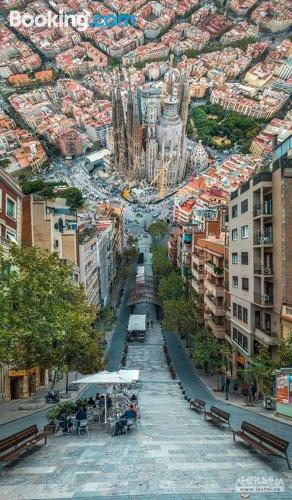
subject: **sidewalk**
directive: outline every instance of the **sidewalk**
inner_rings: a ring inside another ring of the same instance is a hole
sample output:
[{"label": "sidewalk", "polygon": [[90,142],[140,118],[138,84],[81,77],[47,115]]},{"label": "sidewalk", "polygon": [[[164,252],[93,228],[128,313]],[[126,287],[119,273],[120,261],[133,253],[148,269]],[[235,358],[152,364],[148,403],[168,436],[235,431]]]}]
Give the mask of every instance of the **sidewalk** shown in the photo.
[{"label": "sidewalk", "polygon": [[185,340],[180,340],[187,356],[189,362],[200,379],[201,381],[210,393],[216,400],[250,411],[254,413],[288,425],[292,426],[292,421],[291,419],[276,415],[276,411],[266,410],[263,406],[262,401],[254,401],[251,407],[247,404],[242,396],[231,389],[228,400],[225,400],[225,393],[218,389],[218,382],[216,376],[206,375],[204,370],[196,368],[194,362],[190,356],[189,349],[185,347]]},{"label": "sidewalk", "polygon": [[[19,399],[15,400],[1,404],[0,405],[0,425],[3,425],[9,422],[20,419],[23,417],[32,415],[36,413],[45,411],[55,405],[50,404],[46,404],[43,406],[36,409],[28,409],[20,410],[19,406],[34,403],[44,399],[48,389],[50,388],[51,384],[49,383],[48,387],[43,387],[28,399],[29,400]],[[64,373],[64,376],[61,380],[56,382],[55,389],[60,391],[60,393],[65,392],[66,384],[66,376]],[[76,380],[76,372],[69,372],[69,384]],[[70,397],[65,400],[74,399],[77,395],[79,391],[69,392]]]}]

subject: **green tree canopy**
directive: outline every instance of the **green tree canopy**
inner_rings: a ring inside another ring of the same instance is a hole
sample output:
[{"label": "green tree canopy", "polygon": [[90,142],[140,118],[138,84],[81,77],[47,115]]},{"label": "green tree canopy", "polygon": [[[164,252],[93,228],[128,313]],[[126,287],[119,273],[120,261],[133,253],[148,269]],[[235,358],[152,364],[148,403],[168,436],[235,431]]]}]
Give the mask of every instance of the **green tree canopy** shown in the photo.
[{"label": "green tree canopy", "polygon": [[152,265],[155,278],[156,277],[159,279],[171,272],[173,268],[171,263],[168,258],[168,253],[167,248],[161,247],[155,247],[153,248],[152,249]]},{"label": "green tree canopy", "polygon": [[197,318],[197,311],[190,301],[186,297],[181,297],[177,299],[173,299],[165,300],[163,304],[163,310],[164,314],[163,325],[164,328],[176,332],[181,335],[191,335],[195,334],[198,328]]},{"label": "green tree canopy", "polygon": [[49,368],[56,368],[61,371],[70,368],[85,373],[99,370],[102,366],[102,351],[98,345],[98,337],[93,327],[96,316],[96,309],[86,303],[84,290],[72,282],[72,267],[63,265],[55,254],[51,254],[36,247],[29,248],[12,245],[8,257],[0,256],[0,301],[1,305],[0,332],[0,352],[2,361],[8,363],[16,368],[28,369],[37,365]]},{"label": "green tree canopy", "polygon": [[159,285],[159,295],[162,302],[166,300],[173,299],[177,299],[182,296],[184,292],[183,285],[183,281],[180,275],[176,271],[172,271],[169,275],[165,276],[160,280]]},{"label": "green tree canopy", "polygon": [[292,334],[286,338],[283,338],[280,343],[279,348],[279,353],[280,361],[279,363],[280,367],[291,367],[292,365]]},{"label": "green tree canopy", "polygon": [[66,200],[66,204],[71,208],[75,209],[82,206],[84,202],[81,191],[77,188],[74,187],[70,187],[63,192],[62,195]]},{"label": "green tree canopy", "polygon": [[168,226],[166,222],[161,220],[158,220],[150,225],[148,231],[151,236],[153,241],[157,242],[163,238],[168,234]]}]

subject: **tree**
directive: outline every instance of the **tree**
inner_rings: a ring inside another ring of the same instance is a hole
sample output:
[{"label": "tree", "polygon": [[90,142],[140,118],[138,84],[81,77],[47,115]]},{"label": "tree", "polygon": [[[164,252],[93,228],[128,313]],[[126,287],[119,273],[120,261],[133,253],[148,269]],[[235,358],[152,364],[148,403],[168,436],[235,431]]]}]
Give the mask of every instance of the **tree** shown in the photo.
[{"label": "tree", "polygon": [[275,381],[275,372],[278,366],[277,362],[274,362],[269,351],[269,349],[264,346],[260,346],[259,353],[252,356],[251,362],[247,364],[241,372],[242,376],[246,382],[250,383],[255,379],[260,389],[264,395],[269,395],[273,394],[273,390]]},{"label": "tree", "polygon": [[79,189],[74,187],[70,187],[63,192],[63,196],[66,200],[66,204],[71,208],[74,209],[78,208],[82,206],[84,202],[81,191]]},{"label": "tree", "polygon": [[98,344],[98,336],[93,327],[96,315],[96,309],[86,303],[84,290],[74,284],[72,278],[73,270],[71,266],[62,264],[56,255],[39,249],[35,247],[29,248],[12,245],[8,257],[0,256],[0,299],[2,312],[0,320],[0,352],[2,361],[16,368],[29,369],[35,366],[40,366],[48,368],[55,368],[59,371],[74,369],[86,373],[99,370],[102,366],[102,359],[103,353]]},{"label": "tree", "polygon": [[174,271],[169,275],[162,278],[159,283],[159,296],[162,302],[166,300],[173,299],[177,299],[181,297],[183,293],[183,281],[180,275]]},{"label": "tree", "polygon": [[222,369],[222,353],[220,349],[220,345],[218,341],[210,331],[206,328],[200,328],[196,333],[194,337],[194,348],[192,352],[192,356],[196,364],[200,365],[205,368],[206,373],[214,374],[218,374]]},{"label": "tree", "polygon": [[163,304],[163,314],[164,312],[163,327],[166,329],[171,330],[183,336],[190,335],[194,335],[198,329],[197,318],[197,313],[196,308],[192,307],[192,303],[185,297],[179,297],[181,298],[165,300]]},{"label": "tree", "polygon": [[157,242],[161,240],[168,234],[168,226],[166,222],[164,221],[159,220],[150,225],[148,231],[151,236],[153,241]]},{"label": "tree", "polygon": [[292,365],[292,334],[291,334],[287,337],[282,339],[279,346],[279,355],[280,359],[279,363],[280,367],[291,367]]},{"label": "tree", "polygon": [[136,260],[138,256],[138,252],[136,248],[136,247],[132,246],[134,247],[124,249],[123,252],[123,260],[125,263],[126,264],[130,264]]},{"label": "tree", "polygon": [[171,272],[173,268],[168,256],[167,248],[161,247],[155,247],[157,248],[153,249],[152,264],[154,275],[156,277],[159,279]]}]

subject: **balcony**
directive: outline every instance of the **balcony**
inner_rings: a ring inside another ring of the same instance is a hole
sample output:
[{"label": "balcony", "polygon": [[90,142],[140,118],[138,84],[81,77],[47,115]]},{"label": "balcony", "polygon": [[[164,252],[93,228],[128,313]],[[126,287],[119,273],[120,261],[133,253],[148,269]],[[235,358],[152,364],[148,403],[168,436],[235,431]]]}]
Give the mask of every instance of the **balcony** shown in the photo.
[{"label": "balcony", "polygon": [[204,298],[204,302],[207,307],[214,315],[215,316],[224,316],[225,314],[223,304],[221,305],[217,305],[215,297],[213,300],[209,295],[205,295]]},{"label": "balcony", "polygon": [[218,339],[225,339],[225,325],[219,325],[214,322],[211,318],[207,318],[206,322],[208,327],[210,328],[214,336]]},{"label": "balcony", "polygon": [[264,329],[259,325],[255,327],[254,333],[256,339],[267,346],[273,346],[278,345],[279,341],[277,334],[274,332],[269,331]]},{"label": "balcony", "polygon": [[254,302],[264,307],[271,307],[273,304],[273,296],[270,294],[261,295],[260,293],[256,293],[255,291],[254,296]]},{"label": "balcony", "polygon": [[268,202],[263,204],[254,205],[253,210],[253,214],[254,218],[260,216],[269,216],[269,217],[273,215],[273,210],[272,203],[269,202],[268,204]]},{"label": "balcony", "polygon": [[204,278],[204,274],[203,270],[198,270],[198,269],[193,267],[192,270],[192,274],[195,279],[199,280],[203,280]]},{"label": "balcony", "polygon": [[263,235],[265,236],[258,235],[254,235],[254,245],[259,246],[264,246],[273,245],[273,235],[271,234],[269,235]]},{"label": "balcony", "polygon": [[211,293],[214,297],[223,297],[224,295],[224,290],[223,285],[217,285],[212,282],[208,279],[205,279],[205,287],[207,291]]},{"label": "balcony", "polygon": [[194,264],[195,263],[198,267],[199,266],[204,264],[204,261],[203,256],[198,255],[194,253],[192,256],[192,260]]},{"label": "balcony", "polygon": [[206,271],[210,274],[217,277],[223,277],[224,273],[224,269],[221,265],[221,267],[216,267],[212,262],[206,261],[205,264],[205,271]]},{"label": "balcony", "polygon": [[273,269],[272,264],[270,265],[254,264],[254,274],[258,275],[267,276],[272,276],[273,274]]},{"label": "balcony", "polygon": [[196,280],[194,277],[192,280],[192,287],[198,295],[203,295],[204,291],[203,281]]}]

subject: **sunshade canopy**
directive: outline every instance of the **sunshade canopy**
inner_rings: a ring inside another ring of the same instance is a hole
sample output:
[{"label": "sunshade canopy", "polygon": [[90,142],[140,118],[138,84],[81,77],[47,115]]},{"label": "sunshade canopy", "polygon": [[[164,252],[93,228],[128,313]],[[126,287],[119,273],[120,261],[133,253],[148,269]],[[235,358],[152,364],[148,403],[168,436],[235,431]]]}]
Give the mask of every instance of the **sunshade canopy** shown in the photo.
[{"label": "sunshade canopy", "polygon": [[128,327],[128,331],[145,331],[146,329],[146,315],[131,315],[129,319]]}]

